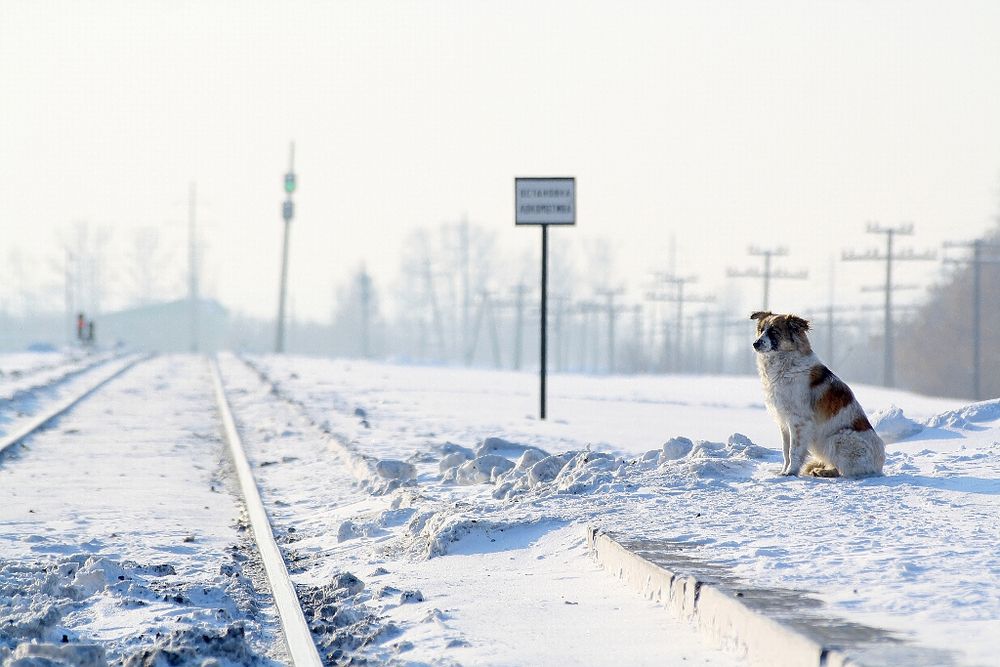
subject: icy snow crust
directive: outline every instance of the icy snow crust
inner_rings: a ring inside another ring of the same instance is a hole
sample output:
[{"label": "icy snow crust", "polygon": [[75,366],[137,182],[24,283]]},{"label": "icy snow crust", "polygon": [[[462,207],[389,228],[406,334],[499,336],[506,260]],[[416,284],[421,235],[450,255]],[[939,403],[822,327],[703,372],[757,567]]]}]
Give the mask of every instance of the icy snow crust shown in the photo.
[{"label": "icy snow crust", "polygon": [[[258,592],[259,568],[228,479],[229,466],[220,437],[205,360],[181,357],[152,360],[138,365],[0,459],[0,665],[140,665],[199,664],[211,658],[219,665],[277,665],[275,625],[267,597]],[[71,388],[60,386],[54,393],[70,393]],[[94,378],[82,377],[79,382],[90,385]]]},{"label": "icy snow crust", "polygon": [[[781,478],[775,428],[763,409],[758,381],[746,378],[596,378],[557,376],[551,380],[550,422],[535,421],[534,377],[528,374],[405,367],[369,363],[255,356],[252,373],[232,358],[223,367],[232,386],[249,394],[259,382],[328,439],[323,448],[341,458],[339,478],[329,466],[311,473],[291,465],[280,480],[278,464],[261,469],[276,473],[267,484],[284,505],[287,525],[309,516],[290,539],[312,586],[323,587],[349,569],[363,582],[349,606],[381,628],[351,650],[370,657],[419,661],[447,646],[456,659],[504,664],[505,659],[475,651],[476,637],[489,622],[461,623],[472,612],[461,607],[462,593],[435,579],[474,555],[480,562],[525,548],[543,559],[554,542],[574,551],[583,546],[564,542],[567,526],[594,525],[634,540],[673,545],[691,567],[722,573],[726,581],[805,593],[821,601],[831,617],[881,630],[905,645],[910,664],[988,664],[994,660],[993,638],[1000,629],[1000,521],[1000,412],[989,402],[963,408],[958,402],[860,386],[854,391],[889,441],[885,476],[860,480]],[[300,426],[289,432],[272,423],[264,439],[274,455],[294,450],[310,440]],[[405,584],[422,580],[423,591],[401,598]],[[332,490],[354,482],[354,493]],[[298,474],[309,477],[293,491]],[[325,454],[311,451],[316,464]]]}]

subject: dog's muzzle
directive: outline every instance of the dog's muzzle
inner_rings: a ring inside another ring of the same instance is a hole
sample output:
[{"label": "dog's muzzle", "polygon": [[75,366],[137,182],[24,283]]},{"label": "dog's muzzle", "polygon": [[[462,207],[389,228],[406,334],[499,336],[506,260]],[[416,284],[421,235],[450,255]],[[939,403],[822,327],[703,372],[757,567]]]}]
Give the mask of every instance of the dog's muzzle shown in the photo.
[{"label": "dog's muzzle", "polygon": [[768,341],[762,336],[753,343],[753,347],[756,351],[761,352],[765,352],[769,350]]}]

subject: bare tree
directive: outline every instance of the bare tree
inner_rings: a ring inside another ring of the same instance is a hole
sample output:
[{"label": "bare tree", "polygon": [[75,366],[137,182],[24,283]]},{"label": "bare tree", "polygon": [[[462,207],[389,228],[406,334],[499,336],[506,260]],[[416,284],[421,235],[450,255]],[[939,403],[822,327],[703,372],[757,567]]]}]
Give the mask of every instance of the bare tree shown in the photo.
[{"label": "bare tree", "polygon": [[133,230],[127,269],[130,302],[136,305],[147,305],[164,298],[166,292],[171,281],[168,271],[172,253],[161,245],[160,234],[156,228],[146,226]]}]

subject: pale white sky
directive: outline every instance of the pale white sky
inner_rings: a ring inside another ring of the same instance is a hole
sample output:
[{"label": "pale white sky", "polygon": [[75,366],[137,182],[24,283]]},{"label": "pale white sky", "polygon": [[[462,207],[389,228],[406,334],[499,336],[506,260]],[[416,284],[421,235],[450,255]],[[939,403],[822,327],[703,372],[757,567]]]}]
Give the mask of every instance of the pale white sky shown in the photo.
[{"label": "pale white sky", "polygon": [[[748,244],[788,246],[792,254],[781,266],[811,269],[811,281],[774,284],[772,307],[797,309],[827,301],[829,257],[879,241],[863,233],[866,220],[915,223],[914,247],[937,247],[944,238],[968,238],[987,230],[1000,205],[1000,3],[992,2],[357,2],[67,2],[0,0],[0,258],[16,248],[40,283],[58,231],[78,219],[112,227],[120,245],[136,226],[167,225],[173,243],[183,243],[188,182],[195,180],[202,196],[208,291],[231,307],[270,317],[276,311],[282,186],[289,140],[296,140],[299,187],[292,237],[291,289],[299,316],[329,317],[332,290],[363,262],[386,284],[398,270],[400,245],[410,229],[467,217],[497,230],[502,252],[536,251],[538,233],[513,227],[513,176],[538,174],[577,176],[578,228],[552,232],[553,245],[571,237],[612,239],[623,279],[638,295],[650,269],[665,267],[670,236],[675,234],[681,270],[702,276],[705,291],[724,290],[726,268],[758,265],[745,254]],[[838,302],[859,302],[858,284],[879,282],[877,265],[838,263]],[[903,268],[904,281],[930,281],[939,269],[937,263]],[[756,305],[759,284],[740,280],[748,307]]]}]

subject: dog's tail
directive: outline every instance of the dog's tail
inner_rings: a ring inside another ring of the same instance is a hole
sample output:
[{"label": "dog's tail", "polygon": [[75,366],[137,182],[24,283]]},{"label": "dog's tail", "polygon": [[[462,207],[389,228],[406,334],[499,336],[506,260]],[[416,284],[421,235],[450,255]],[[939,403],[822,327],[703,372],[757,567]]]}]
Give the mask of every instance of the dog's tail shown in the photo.
[{"label": "dog's tail", "polygon": [[841,476],[837,468],[817,460],[811,460],[805,464],[802,470],[802,474],[820,477],[826,477],[831,478]]}]

